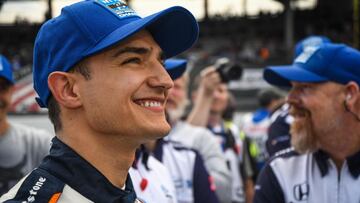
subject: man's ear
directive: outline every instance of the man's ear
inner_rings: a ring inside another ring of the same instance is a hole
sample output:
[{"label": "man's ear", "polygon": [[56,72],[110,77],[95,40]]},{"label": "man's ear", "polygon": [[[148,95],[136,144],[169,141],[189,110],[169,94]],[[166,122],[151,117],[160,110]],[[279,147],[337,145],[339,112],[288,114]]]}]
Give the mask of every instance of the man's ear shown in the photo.
[{"label": "man's ear", "polygon": [[63,72],[57,71],[56,72],[52,72],[48,77],[48,85],[50,90],[52,94],[55,99],[59,104],[68,108],[77,108],[82,105],[78,91],[76,80],[76,79],[73,74],[67,72]]},{"label": "man's ear", "polygon": [[351,111],[358,113],[360,113],[360,98],[359,85],[355,82],[352,81],[347,84],[346,85],[346,96],[345,101],[346,99],[346,104]]}]

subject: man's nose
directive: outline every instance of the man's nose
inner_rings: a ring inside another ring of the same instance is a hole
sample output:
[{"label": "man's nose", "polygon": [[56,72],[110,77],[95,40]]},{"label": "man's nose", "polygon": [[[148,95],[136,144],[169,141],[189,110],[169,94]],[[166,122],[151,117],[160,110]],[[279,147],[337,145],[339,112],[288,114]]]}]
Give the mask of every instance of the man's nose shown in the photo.
[{"label": "man's nose", "polygon": [[289,92],[286,98],[286,102],[290,104],[299,104],[300,102],[300,96],[298,92],[298,91],[293,88],[289,91]]},{"label": "man's nose", "polygon": [[153,71],[153,76],[149,81],[150,85],[154,87],[161,87],[168,90],[169,89],[171,89],[174,85],[174,83],[172,79],[168,73],[165,69],[163,65],[159,62],[158,62],[154,65],[156,65],[156,71]]}]

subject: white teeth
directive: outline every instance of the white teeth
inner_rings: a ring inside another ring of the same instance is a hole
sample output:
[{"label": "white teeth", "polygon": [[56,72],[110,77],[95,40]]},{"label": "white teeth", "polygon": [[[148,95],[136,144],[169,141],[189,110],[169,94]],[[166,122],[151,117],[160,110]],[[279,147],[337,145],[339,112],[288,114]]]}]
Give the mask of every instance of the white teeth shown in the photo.
[{"label": "white teeth", "polygon": [[151,102],[151,106],[154,107],[159,107],[160,105],[160,103],[158,102]]},{"label": "white teeth", "polygon": [[146,107],[157,107],[161,106],[160,102],[150,101],[144,101],[146,102],[141,102],[140,105]]}]

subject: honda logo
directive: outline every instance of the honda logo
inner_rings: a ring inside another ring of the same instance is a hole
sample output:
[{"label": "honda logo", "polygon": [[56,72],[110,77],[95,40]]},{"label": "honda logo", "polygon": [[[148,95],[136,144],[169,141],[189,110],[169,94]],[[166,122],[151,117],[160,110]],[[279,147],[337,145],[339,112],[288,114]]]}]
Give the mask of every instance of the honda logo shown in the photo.
[{"label": "honda logo", "polygon": [[309,185],[308,183],[301,183],[303,184],[299,184],[295,185],[293,189],[294,195],[295,200],[300,201],[304,201],[308,199],[309,197],[310,190]]}]

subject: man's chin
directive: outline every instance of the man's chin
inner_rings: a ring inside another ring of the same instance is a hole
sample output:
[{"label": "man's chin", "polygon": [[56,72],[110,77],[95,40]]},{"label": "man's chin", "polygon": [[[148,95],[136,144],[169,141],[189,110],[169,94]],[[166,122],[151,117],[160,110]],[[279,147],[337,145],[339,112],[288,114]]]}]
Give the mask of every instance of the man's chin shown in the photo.
[{"label": "man's chin", "polygon": [[157,139],[167,136],[171,130],[171,127],[167,122],[163,124],[157,124],[159,125],[155,126],[157,128],[150,130],[152,131],[148,133],[150,139]]},{"label": "man's chin", "polygon": [[160,131],[159,133],[159,137],[161,138],[166,136],[170,133],[171,129],[170,125],[166,128],[162,129],[161,133]]},{"label": "man's chin", "polygon": [[292,124],[290,132],[291,136],[291,144],[297,152],[301,153],[312,152],[316,150],[316,137],[311,128],[311,126],[305,122],[301,122],[297,123],[296,122]]}]

